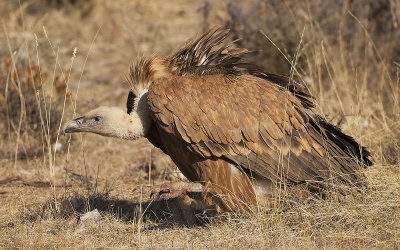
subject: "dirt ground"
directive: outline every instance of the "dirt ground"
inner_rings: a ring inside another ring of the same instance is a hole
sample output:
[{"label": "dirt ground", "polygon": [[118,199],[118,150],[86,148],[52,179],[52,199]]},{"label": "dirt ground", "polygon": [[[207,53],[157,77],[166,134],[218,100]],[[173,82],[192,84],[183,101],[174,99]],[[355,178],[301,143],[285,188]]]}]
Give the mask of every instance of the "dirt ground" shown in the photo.
[{"label": "dirt ground", "polygon": [[[0,42],[0,248],[48,249],[52,248],[103,249],[107,248],[186,249],[258,249],[321,249],[398,249],[400,244],[400,185],[399,80],[400,2],[396,0],[379,1],[357,0],[340,2],[255,0],[217,1],[157,1],[127,0],[105,1],[55,0],[5,0],[0,2],[1,25]],[[326,190],[325,199],[314,197],[304,201],[278,190],[274,209],[261,209],[258,214],[246,217],[229,214],[210,215],[186,209],[179,200],[157,201],[132,189],[138,185],[157,184],[185,180],[168,157],[145,140],[123,141],[89,134],[63,136],[60,130],[66,121],[100,105],[116,105],[124,109],[129,88],[126,78],[130,64],[142,57],[155,54],[165,57],[189,38],[215,25],[226,25],[232,29],[233,39],[242,38],[236,44],[254,51],[247,59],[260,65],[268,72],[289,75],[306,86],[316,98],[318,112],[369,149],[374,166],[364,171],[368,189],[360,191],[355,187],[345,187],[345,192],[338,191],[339,187]],[[101,215],[84,220],[86,213],[95,210]]]}]

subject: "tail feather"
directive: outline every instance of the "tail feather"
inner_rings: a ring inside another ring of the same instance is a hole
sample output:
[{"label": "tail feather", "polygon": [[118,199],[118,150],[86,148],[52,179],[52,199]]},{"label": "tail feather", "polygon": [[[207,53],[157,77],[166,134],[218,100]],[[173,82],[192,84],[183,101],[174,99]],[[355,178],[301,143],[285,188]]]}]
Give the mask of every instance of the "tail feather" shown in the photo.
[{"label": "tail feather", "polygon": [[327,122],[323,118],[317,117],[316,121],[312,119],[310,120],[314,128],[317,128],[322,136],[324,136],[327,143],[327,149],[329,153],[335,157],[335,160],[341,167],[344,170],[343,173],[348,173],[343,178],[349,181],[354,182],[358,182],[360,176],[355,171],[360,168],[365,168],[373,164],[371,160],[369,159],[370,153],[367,149],[355,141],[353,137],[345,134],[337,127]]},{"label": "tail feather", "polygon": [[363,167],[367,167],[373,164],[371,160],[369,159],[370,153],[366,148],[355,141],[353,137],[345,134],[337,127],[333,125],[322,120],[320,120],[321,126],[326,130],[326,134],[329,140],[331,140],[336,143],[339,147],[351,157],[355,157]]}]

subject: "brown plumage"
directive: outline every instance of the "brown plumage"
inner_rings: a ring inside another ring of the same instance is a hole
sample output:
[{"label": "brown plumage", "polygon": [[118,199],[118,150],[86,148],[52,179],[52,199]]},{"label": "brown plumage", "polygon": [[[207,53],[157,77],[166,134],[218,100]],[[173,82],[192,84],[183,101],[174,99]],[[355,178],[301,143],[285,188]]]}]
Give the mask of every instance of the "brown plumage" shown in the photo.
[{"label": "brown plumage", "polygon": [[[322,181],[333,177],[345,182],[358,183],[360,178],[358,171],[361,167],[371,165],[368,151],[339,129],[326,121],[314,111],[314,100],[300,85],[286,77],[265,73],[256,66],[242,62],[242,56],[248,52],[244,49],[233,48],[233,44],[225,42],[230,30],[214,28],[208,32],[188,42],[174,54],[163,59],[154,57],[141,60],[135,67],[131,67],[130,76],[131,91],[128,98],[127,106],[130,116],[141,110],[137,103],[143,102],[149,119],[145,119],[139,114],[140,119],[144,127],[142,134],[171,157],[181,171],[190,181],[203,183],[203,196],[208,203],[215,204],[220,211],[250,211],[256,206],[259,194],[268,194],[272,185],[279,180],[285,180],[290,184],[298,184],[310,181]],[[66,132],[80,132],[79,130],[69,131],[66,124]],[[139,136],[131,136],[135,140]],[[101,133],[92,130],[88,132]]]}]

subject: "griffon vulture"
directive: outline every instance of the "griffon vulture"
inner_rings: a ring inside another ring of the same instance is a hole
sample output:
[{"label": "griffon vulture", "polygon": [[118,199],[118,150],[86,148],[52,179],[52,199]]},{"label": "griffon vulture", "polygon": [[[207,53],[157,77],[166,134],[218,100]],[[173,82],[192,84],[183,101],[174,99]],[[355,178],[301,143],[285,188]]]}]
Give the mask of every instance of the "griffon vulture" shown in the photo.
[{"label": "griffon vulture", "polygon": [[307,182],[323,181],[333,177],[347,183],[356,183],[360,181],[359,169],[372,164],[368,158],[369,152],[352,138],[317,114],[314,109],[314,99],[297,83],[286,77],[266,73],[257,66],[243,62],[242,57],[249,52],[245,49],[235,48],[225,40],[230,34],[229,30],[216,27],[201,36],[188,41],[181,49],[167,58],[152,57],[141,59],[136,65],[130,67],[130,90],[127,103],[127,113],[116,107],[100,107],[74,120],[67,122],[64,129],[64,133],[90,132],[106,136],[132,140],[145,137],[153,144],[169,155],[188,181],[201,183],[205,201],[216,206],[219,211],[235,211],[248,212],[252,210],[261,196],[270,194],[274,183],[281,180],[294,185]]}]

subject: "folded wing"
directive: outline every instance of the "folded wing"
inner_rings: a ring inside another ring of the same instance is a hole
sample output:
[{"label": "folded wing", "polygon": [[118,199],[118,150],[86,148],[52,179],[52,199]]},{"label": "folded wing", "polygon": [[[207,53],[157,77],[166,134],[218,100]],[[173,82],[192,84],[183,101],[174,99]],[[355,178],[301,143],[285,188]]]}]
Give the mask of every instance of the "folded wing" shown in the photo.
[{"label": "folded wing", "polygon": [[187,149],[206,158],[222,158],[245,169],[272,180],[283,178],[291,182],[297,183],[310,180],[320,180],[335,177],[348,181],[357,181],[356,170],[367,160],[368,153],[350,137],[345,135],[338,129],[327,123],[313,112],[311,104],[313,100],[306,95],[296,96],[296,92],[261,77],[250,75],[242,75],[230,76],[219,74],[206,76],[180,76],[160,79],[154,82],[149,90],[148,99],[153,118],[159,130],[179,137]]}]

